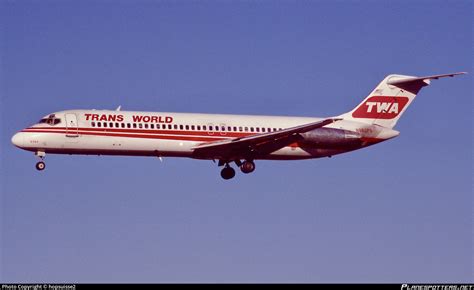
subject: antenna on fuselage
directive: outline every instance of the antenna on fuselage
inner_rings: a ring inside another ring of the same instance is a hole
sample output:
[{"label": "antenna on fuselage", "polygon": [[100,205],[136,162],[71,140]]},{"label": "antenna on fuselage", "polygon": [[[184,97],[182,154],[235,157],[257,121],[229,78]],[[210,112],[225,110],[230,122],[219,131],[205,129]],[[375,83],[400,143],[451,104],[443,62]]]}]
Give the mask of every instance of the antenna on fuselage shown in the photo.
[{"label": "antenna on fuselage", "polygon": [[119,105],[116,109],[115,111],[120,111],[121,109],[121,105]]}]

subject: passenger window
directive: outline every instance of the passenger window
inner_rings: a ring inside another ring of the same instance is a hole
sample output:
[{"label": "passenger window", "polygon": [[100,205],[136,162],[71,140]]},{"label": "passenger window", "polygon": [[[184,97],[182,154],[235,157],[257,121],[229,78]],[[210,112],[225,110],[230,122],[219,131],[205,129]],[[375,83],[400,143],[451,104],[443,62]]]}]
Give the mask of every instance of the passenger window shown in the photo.
[{"label": "passenger window", "polygon": [[243,131],[243,127],[239,127],[239,131],[242,132]]},{"label": "passenger window", "polygon": [[191,125],[191,130],[195,131],[193,130],[195,130],[195,126],[193,125]]},{"label": "passenger window", "polygon": [[[156,124],[156,129],[160,129],[160,124]],[[153,128],[153,127],[152,126],[152,128]]]},{"label": "passenger window", "polygon": [[189,130],[189,125],[185,125],[185,129],[188,130]]},{"label": "passenger window", "polygon": [[248,127],[245,127],[244,131],[247,132],[248,132]]},{"label": "passenger window", "polygon": [[175,131],[176,130],[178,129],[178,125],[175,124],[174,127]]},{"label": "passenger window", "polygon": [[94,127],[95,127],[95,122],[91,122],[91,126]]},{"label": "passenger window", "polygon": [[101,123],[99,121],[97,124],[97,127],[101,127]]},{"label": "passenger window", "polygon": [[233,129],[233,131],[237,132],[237,127],[234,126]]},{"label": "passenger window", "polygon": [[226,131],[226,127],[224,126],[222,126],[221,129],[221,131]]},{"label": "passenger window", "polygon": [[215,131],[219,131],[219,127],[217,126],[215,126]]},{"label": "passenger window", "polygon": [[180,130],[183,130],[184,129],[183,125],[181,125],[179,126]]},{"label": "passenger window", "polygon": [[120,124],[119,126],[119,123],[115,123],[115,127],[118,128],[119,128]]},{"label": "passenger window", "polygon": [[131,124],[129,123],[127,123],[127,128],[131,128]]},{"label": "passenger window", "polygon": [[256,132],[260,132],[260,128],[258,127],[256,127]]},{"label": "passenger window", "polygon": [[103,125],[103,127],[107,127],[107,123],[104,122]]},{"label": "passenger window", "polygon": [[140,129],[143,128],[143,124],[139,123],[138,126]]},{"label": "passenger window", "polygon": [[232,127],[228,126],[227,129],[228,131],[232,131]]},{"label": "passenger window", "polygon": [[265,128],[262,128],[262,132],[265,132]]},{"label": "passenger window", "polygon": [[144,128],[147,129],[148,129],[148,124],[144,124]]},{"label": "passenger window", "polygon": [[114,126],[114,124],[113,123],[109,123],[110,126],[108,127],[113,128]]},{"label": "passenger window", "polygon": [[197,125],[197,130],[200,131],[201,130],[201,126],[199,125]]},{"label": "passenger window", "polygon": [[204,124],[202,127],[205,132],[207,129],[207,128]]},{"label": "passenger window", "polygon": [[250,127],[250,131],[253,132],[254,132],[254,128],[252,127]]},{"label": "passenger window", "polygon": [[150,129],[154,129],[154,124],[150,124]]},{"label": "passenger window", "polygon": [[170,123],[168,126],[168,129],[172,130],[170,129],[172,129],[172,125]]},{"label": "passenger window", "polygon": [[135,123],[133,123],[133,128],[137,128],[137,124]]}]

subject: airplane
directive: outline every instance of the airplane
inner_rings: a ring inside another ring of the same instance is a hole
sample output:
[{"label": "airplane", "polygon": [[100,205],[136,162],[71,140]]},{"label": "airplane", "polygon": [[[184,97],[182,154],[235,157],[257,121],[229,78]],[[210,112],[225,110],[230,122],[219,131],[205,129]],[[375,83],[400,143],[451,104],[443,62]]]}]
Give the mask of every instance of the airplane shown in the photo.
[{"label": "airplane", "polygon": [[40,159],[35,168],[40,171],[45,169],[44,159],[46,154],[110,155],[139,156],[170,157],[187,157],[197,159],[218,161],[218,166],[222,168],[221,177],[227,180],[235,177],[235,170],[230,166],[233,162],[245,175],[255,170],[255,160],[296,160],[327,157],[360,149],[391,139],[399,135],[399,131],[393,129],[399,119],[422,88],[429,85],[431,80],[465,74],[465,72],[420,77],[394,74],[386,76],[368,96],[351,111],[337,116],[324,118],[274,116],[208,114],[122,111],[120,106],[115,110],[67,110],[48,114],[37,123],[16,133],[11,140],[16,147],[33,152]]}]

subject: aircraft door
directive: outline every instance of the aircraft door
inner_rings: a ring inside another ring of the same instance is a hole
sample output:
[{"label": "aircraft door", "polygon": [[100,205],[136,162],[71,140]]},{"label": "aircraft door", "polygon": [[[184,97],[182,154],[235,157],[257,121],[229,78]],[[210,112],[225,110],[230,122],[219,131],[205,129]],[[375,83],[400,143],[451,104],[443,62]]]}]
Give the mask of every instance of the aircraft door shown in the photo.
[{"label": "aircraft door", "polygon": [[66,127],[66,137],[77,137],[79,136],[78,131],[78,127],[77,116],[74,114],[70,113],[66,113],[65,115]]}]

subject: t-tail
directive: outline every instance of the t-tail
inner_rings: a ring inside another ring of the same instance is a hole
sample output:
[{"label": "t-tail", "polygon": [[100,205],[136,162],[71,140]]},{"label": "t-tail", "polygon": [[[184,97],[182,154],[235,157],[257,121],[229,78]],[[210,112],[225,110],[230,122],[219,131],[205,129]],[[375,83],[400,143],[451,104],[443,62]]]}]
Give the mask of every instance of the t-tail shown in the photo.
[{"label": "t-tail", "polygon": [[350,120],[365,123],[377,125],[387,128],[393,128],[396,124],[402,115],[415,98],[418,92],[424,87],[430,85],[430,80],[446,77],[452,77],[457,75],[466,74],[466,72],[460,72],[448,74],[436,75],[421,77],[401,75],[392,74],[387,76],[356,108],[349,112],[341,115],[340,117],[346,120]]}]

